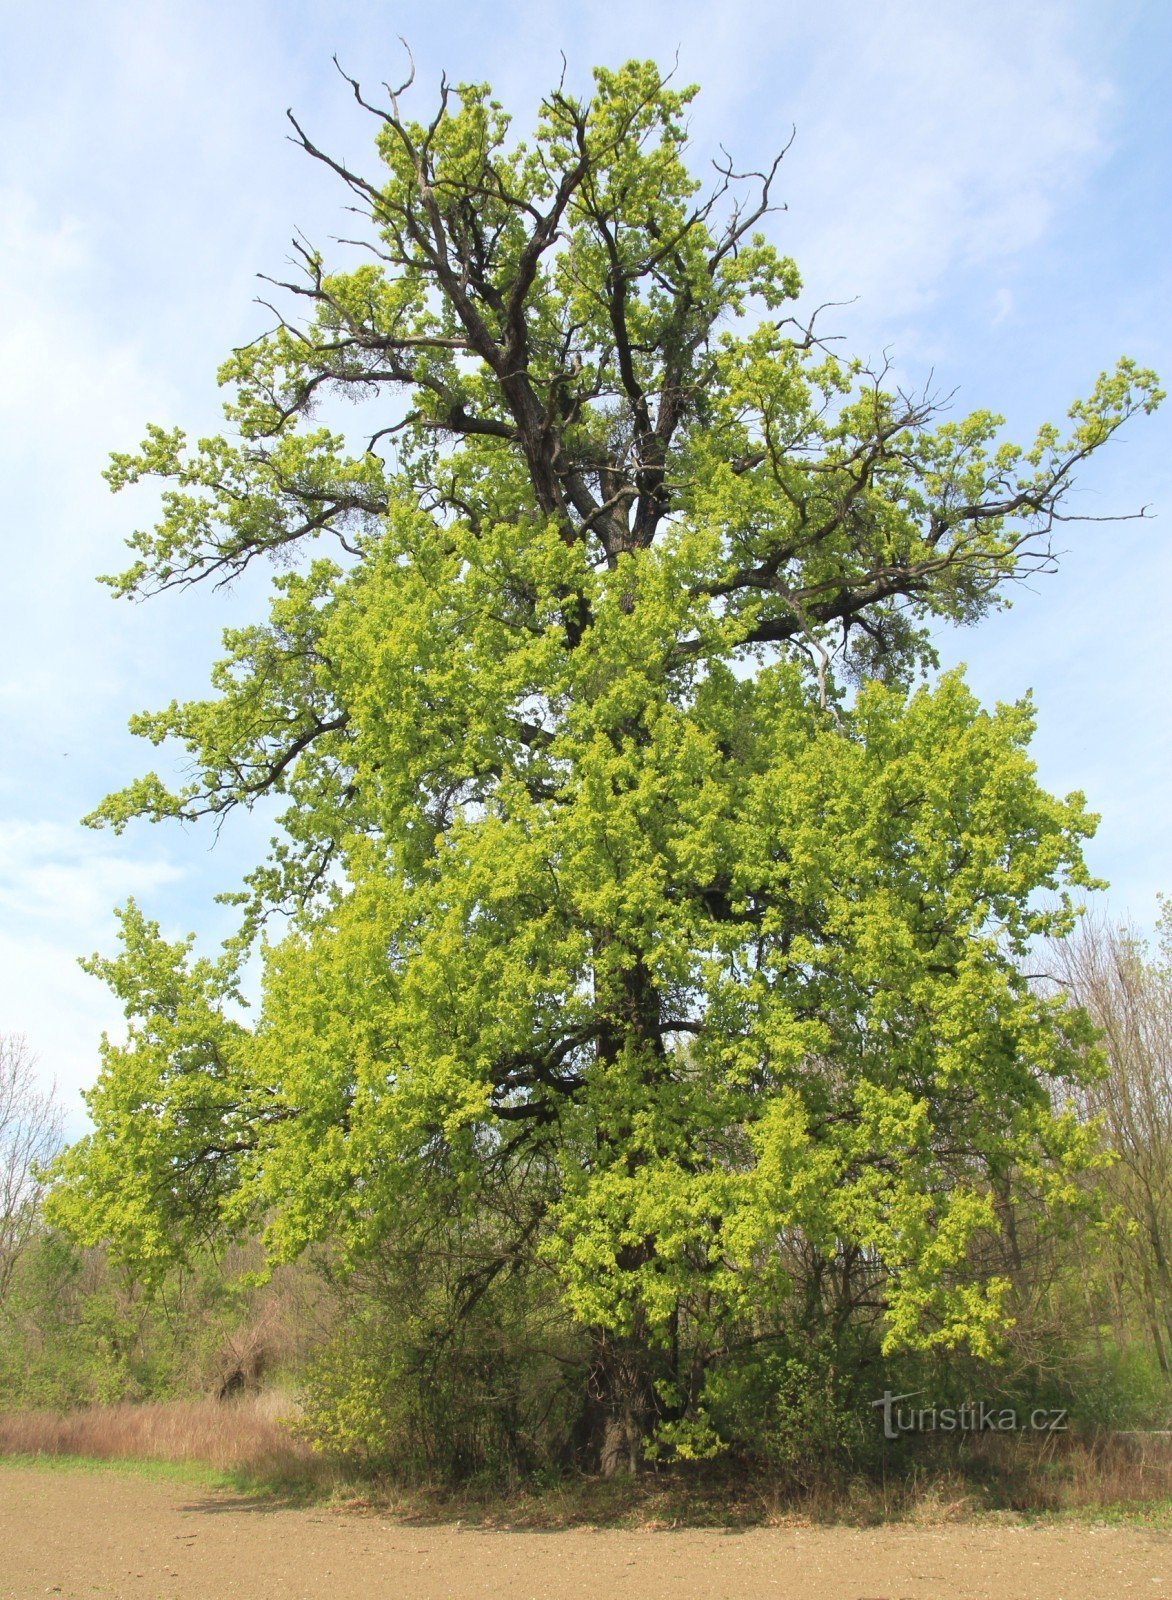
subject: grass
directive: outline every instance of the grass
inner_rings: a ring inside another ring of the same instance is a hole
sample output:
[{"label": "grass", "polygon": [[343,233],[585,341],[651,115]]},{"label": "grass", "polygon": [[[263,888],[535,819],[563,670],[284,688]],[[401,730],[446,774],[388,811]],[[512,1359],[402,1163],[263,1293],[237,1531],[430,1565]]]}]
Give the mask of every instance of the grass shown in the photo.
[{"label": "grass", "polygon": [[980,1435],[950,1449],[917,1449],[902,1441],[884,1465],[868,1474],[822,1471],[802,1480],[730,1464],[712,1463],[621,1480],[571,1476],[543,1483],[411,1486],[355,1477],[313,1451],[289,1426],[296,1410],[287,1396],[273,1392],[224,1402],[210,1399],[91,1407],[71,1412],[25,1411],[0,1416],[0,1458],[45,1468],[109,1468],[289,1500],[333,1501],[418,1521],[515,1528],[620,1527],[647,1529],[825,1523],[865,1527],[889,1522],[924,1526],[985,1519],[1018,1522],[1110,1522],[1150,1528],[1172,1529],[1172,1445],[1166,1440],[1110,1435],[1097,1440],[1049,1439],[1043,1443],[1023,1435]]},{"label": "grass", "polygon": [[229,1490],[241,1487],[240,1478],[194,1462],[178,1463],[119,1458],[102,1459],[89,1456],[37,1452],[0,1455],[0,1468],[33,1469],[49,1473],[80,1471],[134,1476],[148,1481],[177,1483],[215,1490]]},{"label": "grass", "polygon": [[746,1468],[705,1468],[702,1474],[678,1471],[617,1480],[578,1477],[538,1486],[519,1484],[507,1492],[490,1486],[372,1487],[364,1496],[365,1504],[409,1518],[499,1528],[621,1527],[647,1531],[674,1528],[821,1525],[871,1527],[889,1524],[923,1527],[982,1521],[1002,1523],[1104,1523],[1172,1530],[1172,1474],[1167,1466],[1155,1470],[1116,1460],[1111,1449],[1075,1444],[1056,1462],[1014,1460],[996,1440],[963,1460],[941,1456],[921,1462],[897,1462],[890,1472],[828,1474],[802,1483]]},{"label": "grass", "polygon": [[276,1391],[227,1401],[208,1399],[88,1407],[63,1413],[46,1410],[29,1410],[0,1415],[0,1457],[135,1464],[162,1472],[166,1469],[196,1470],[221,1477],[225,1484],[267,1486],[283,1492],[332,1491],[339,1474],[287,1426],[294,1412],[290,1400]]}]

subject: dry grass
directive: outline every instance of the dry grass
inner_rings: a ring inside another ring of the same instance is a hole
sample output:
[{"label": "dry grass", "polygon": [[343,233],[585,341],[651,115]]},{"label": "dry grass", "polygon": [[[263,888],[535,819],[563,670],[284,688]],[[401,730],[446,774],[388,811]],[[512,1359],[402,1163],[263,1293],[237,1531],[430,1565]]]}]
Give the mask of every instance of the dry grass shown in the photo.
[{"label": "dry grass", "polygon": [[1095,1440],[1074,1440],[1050,1453],[1029,1449],[1029,1442],[1009,1438],[990,1441],[989,1465],[1003,1477],[1008,1503],[1015,1509],[1040,1512],[1122,1511],[1145,1506],[1172,1507],[1172,1438],[1167,1433],[1108,1433]]},{"label": "dry grass", "polygon": [[1172,1440],[1158,1436],[1106,1436],[1098,1440],[1068,1438],[1041,1446],[1027,1437],[985,1435],[959,1449],[893,1457],[886,1472],[826,1474],[800,1483],[732,1464],[704,1463],[700,1469],[645,1473],[635,1480],[571,1477],[540,1487],[519,1484],[507,1492],[470,1486],[399,1489],[388,1483],[372,1491],[371,1503],[409,1517],[499,1527],[565,1528],[582,1525],[639,1528],[828,1524],[861,1527],[895,1523],[932,1527],[986,1518],[1015,1521],[1043,1518],[1124,1522],[1172,1528]]},{"label": "dry grass", "polygon": [[801,1503],[811,1520],[873,1522],[904,1521],[920,1525],[969,1519],[976,1515],[1007,1514],[1024,1517],[1123,1518],[1167,1524],[1172,1520],[1172,1439],[1167,1435],[1105,1433],[1098,1437],[1065,1436],[1039,1441],[1035,1435],[1019,1434],[978,1434],[959,1447],[892,1457],[889,1471],[837,1484],[828,1481],[812,1487],[796,1501],[777,1491],[772,1508],[779,1516]]},{"label": "dry grass", "polygon": [[411,1520],[499,1528],[563,1529],[582,1526],[639,1529],[813,1525],[868,1527],[889,1524],[928,1527],[984,1520],[1017,1522],[1044,1519],[1122,1523],[1172,1529],[1172,1450],[1159,1440],[1066,1441],[1052,1451],[1038,1451],[1017,1440],[987,1437],[962,1450],[893,1459],[888,1472],[826,1474],[800,1483],[733,1463],[703,1463],[700,1468],[647,1472],[632,1480],[570,1475],[545,1485],[519,1482],[508,1489],[491,1485],[396,1484],[389,1480],[349,1485],[362,1504]]},{"label": "dry grass", "polygon": [[91,1407],[67,1413],[28,1411],[0,1415],[0,1456],[66,1457],[198,1466],[252,1485],[301,1494],[359,1493],[364,1504],[427,1522],[467,1521],[484,1526],[560,1528],[585,1525],[647,1528],[822,1523],[862,1526],[894,1522],[924,1526],[988,1516],[1106,1518],[1172,1525],[1172,1436],[1111,1434],[1098,1440],[1056,1439],[1043,1444],[1024,1436],[978,1436],[959,1449],[893,1457],[887,1472],[792,1483],[728,1463],[609,1481],[572,1476],[546,1485],[403,1487],[389,1482],[360,1484],[316,1453],[289,1426],[297,1411],[288,1396],[272,1391],[227,1401],[210,1399]]},{"label": "dry grass", "polygon": [[272,1391],[225,1401],[210,1399],[96,1406],[65,1413],[29,1410],[0,1415],[0,1455],[84,1457],[99,1460],[128,1460],[199,1465],[238,1478],[286,1486],[324,1487],[333,1482],[333,1469],[287,1426],[295,1411],[287,1396]]}]

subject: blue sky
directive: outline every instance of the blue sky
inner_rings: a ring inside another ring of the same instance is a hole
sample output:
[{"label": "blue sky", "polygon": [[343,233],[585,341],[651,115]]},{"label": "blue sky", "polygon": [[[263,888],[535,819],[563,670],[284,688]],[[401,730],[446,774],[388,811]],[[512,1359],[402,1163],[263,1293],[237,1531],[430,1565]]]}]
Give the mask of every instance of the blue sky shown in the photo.
[{"label": "blue sky", "polygon": [[[143,826],[117,839],[78,827],[81,814],[151,762],[124,728],[132,710],[201,692],[223,627],[257,611],[261,590],[171,596],[138,608],[111,600],[93,577],[121,565],[121,538],[151,516],[149,499],[111,498],[100,476],[108,450],[133,446],[147,419],[206,431],[218,423],[214,370],[227,351],[264,327],[254,273],[281,269],[294,226],[321,244],[345,229],[340,190],[285,140],[287,105],[325,148],[361,163],[372,133],[329,60],[372,82],[401,72],[401,33],[416,53],[421,109],[439,77],[489,80],[521,124],[568,57],[571,82],[584,85],[590,65],[650,54],[704,87],[691,121],[698,164],[724,145],[751,165],[797,132],[784,166],[774,236],[799,263],[812,301],[851,301],[832,316],[849,349],[893,358],[899,379],[957,391],[956,408],[994,407],[1019,437],[1064,408],[1124,352],[1172,377],[1170,219],[1172,126],[1163,76],[1172,52],[1172,8],[1158,2],[857,3],[594,3],[296,4],[262,0],[0,3],[0,478],[4,576],[0,612],[0,1031],[24,1032],[80,1128],[79,1090],[95,1076],[100,1029],[119,1025],[114,1002],[76,966],[77,955],[113,946],[111,907],[131,893],[171,931],[221,938],[229,923],[212,902],[264,849],[262,820],[211,834]],[[1137,423],[1083,474],[1076,506],[1091,515],[1151,508],[1154,520],[1068,527],[1062,567],[976,631],[941,635],[943,660],[968,662],[971,682],[990,701],[1034,691],[1040,716],[1035,758],[1050,789],[1083,788],[1103,820],[1089,860],[1111,883],[1108,910],[1150,925],[1159,891],[1172,888],[1167,701],[1172,655],[1164,616],[1172,584],[1172,407]]]}]

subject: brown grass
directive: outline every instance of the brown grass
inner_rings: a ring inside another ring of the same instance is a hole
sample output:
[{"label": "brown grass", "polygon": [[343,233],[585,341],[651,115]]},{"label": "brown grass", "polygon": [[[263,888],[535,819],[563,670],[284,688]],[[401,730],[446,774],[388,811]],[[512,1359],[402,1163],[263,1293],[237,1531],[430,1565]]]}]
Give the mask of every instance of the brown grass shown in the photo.
[{"label": "brown grass", "polygon": [[258,1486],[300,1493],[358,1492],[366,1504],[428,1521],[464,1520],[490,1526],[559,1528],[584,1525],[637,1527],[774,1525],[794,1522],[869,1525],[891,1522],[931,1525],[996,1514],[1119,1518],[1172,1525],[1172,1436],[1139,1434],[1045,1441],[1015,1435],[975,1437],[962,1448],[894,1458],[883,1475],[845,1475],[797,1484],[729,1463],[610,1481],[572,1476],[544,1485],[399,1487],[390,1482],[359,1484],[312,1450],[290,1426],[297,1412],[287,1395],[271,1391],[227,1401],[210,1399],[91,1407],[71,1412],[33,1411],[0,1414],[0,1456],[73,1457],[200,1466]]},{"label": "brown grass", "polygon": [[1165,1433],[1106,1433],[1096,1439],[1073,1438],[1049,1449],[1032,1446],[1031,1440],[1013,1436],[990,1438],[976,1464],[990,1474],[991,1481],[1000,1487],[1003,1503],[1022,1511],[1061,1512],[1120,1510],[1161,1503],[1172,1508],[1172,1437]]},{"label": "brown grass", "polygon": [[571,1477],[543,1486],[517,1485],[508,1491],[473,1486],[397,1489],[390,1483],[373,1488],[369,1501],[410,1517],[500,1527],[563,1528],[586,1525],[645,1529],[799,1524],[936,1526],[985,1518],[1014,1521],[1054,1517],[1172,1527],[1172,1440],[1162,1436],[1107,1435],[1097,1440],[1068,1437],[1043,1444],[1027,1437],[984,1435],[961,1448],[893,1457],[887,1472],[825,1474],[798,1482],[733,1463],[703,1463],[689,1469],[645,1473],[635,1480]]},{"label": "brown grass", "polygon": [[289,1398],[275,1391],[224,1401],[214,1399],[99,1405],[64,1413],[35,1409],[0,1415],[0,1455],[73,1456],[101,1460],[129,1460],[201,1465],[223,1473],[275,1484],[323,1486],[332,1480],[332,1469],[288,1428],[293,1412]]}]

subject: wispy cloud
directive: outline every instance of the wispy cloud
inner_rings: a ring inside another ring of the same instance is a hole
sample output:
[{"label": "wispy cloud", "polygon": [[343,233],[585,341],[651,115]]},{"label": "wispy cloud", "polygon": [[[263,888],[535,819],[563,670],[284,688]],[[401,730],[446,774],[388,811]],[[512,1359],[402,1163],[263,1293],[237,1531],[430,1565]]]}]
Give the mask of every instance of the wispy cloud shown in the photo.
[{"label": "wispy cloud", "polygon": [[0,1031],[23,1033],[37,1052],[44,1075],[55,1079],[74,1122],[81,1117],[79,1090],[92,1081],[97,1063],[97,1041],[103,1028],[118,1030],[121,1012],[112,997],[78,967],[77,958],[98,949],[109,952],[114,942],[113,906],[131,896],[149,897],[182,877],[181,869],[164,859],[128,859],[98,836],[56,823],[19,821],[0,824]]},{"label": "wispy cloud", "polygon": [[821,83],[806,79],[794,109],[800,140],[790,171],[792,208],[808,277],[837,296],[858,294],[870,319],[907,319],[937,293],[952,272],[978,264],[991,267],[1020,255],[1042,238],[1062,203],[1106,155],[1111,86],[1105,74],[1076,53],[1078,39],[1066,6],[930,7],[905,3],[851,10],[850,49],[843,51]]},{"label": "wispy cloud", "polygon": [[[1026,7],[1004,0],[962,7],[902,0],[869,6],[836,0],[812,8],[802,0],[744,0],[715,9],[704,0],[653,0],[617,16],[607,0],[593,0],[573,10],[534,3],[518,7],[523,28],[486,27],[476,42],[531,96],[535,72],[556,70],[558,48],[566,50],[576,83],[594,60],[614,64],[629,54],[652,56],[667,67],[678,50],[678,79],[703,85],[691,119],[697,147],[715,153],[718,140],[728,142],[737,161],[760,160],[797,130],[777,188],[790,213],[776,225],[815,291],[840,298],[858,297],[871,322],[888,330],[924,307],[956,268],[1003,262],[1036,245],[1069,195],[1087,181],[1109,150],[1115,89],[1093,45],[1108,25],[1089,8],[1048,0]],[[441,48],[434,36],[427,40],[429,55]]]}]

